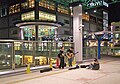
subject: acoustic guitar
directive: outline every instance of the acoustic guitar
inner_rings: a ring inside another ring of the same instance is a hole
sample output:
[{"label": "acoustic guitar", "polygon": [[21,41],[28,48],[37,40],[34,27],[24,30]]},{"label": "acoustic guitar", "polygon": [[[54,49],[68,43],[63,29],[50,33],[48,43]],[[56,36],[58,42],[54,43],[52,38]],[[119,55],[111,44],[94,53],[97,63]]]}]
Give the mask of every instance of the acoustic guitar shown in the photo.
[{"label": "acoustic guitar", "polygon": [[75,56],[75,54],[79,53],[80,52],[72,53],[67,52],[66,55],[68,58],[69,59]]}]

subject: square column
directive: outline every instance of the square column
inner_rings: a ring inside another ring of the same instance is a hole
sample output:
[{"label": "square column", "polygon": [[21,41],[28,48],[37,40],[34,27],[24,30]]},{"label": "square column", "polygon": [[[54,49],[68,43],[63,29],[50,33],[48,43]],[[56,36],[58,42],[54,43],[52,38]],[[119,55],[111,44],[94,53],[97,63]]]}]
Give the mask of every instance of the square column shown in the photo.
[{"label": "square column", "polygon": [[77,6],[73,7],[73,34],[74,48],[75,52],[80,52],[76,54],[75,57],[77,62],[78,62],[82,61],[83,49],[82,51],[83,47],[82,41],[83,43],[82,36],[82,6]]}]

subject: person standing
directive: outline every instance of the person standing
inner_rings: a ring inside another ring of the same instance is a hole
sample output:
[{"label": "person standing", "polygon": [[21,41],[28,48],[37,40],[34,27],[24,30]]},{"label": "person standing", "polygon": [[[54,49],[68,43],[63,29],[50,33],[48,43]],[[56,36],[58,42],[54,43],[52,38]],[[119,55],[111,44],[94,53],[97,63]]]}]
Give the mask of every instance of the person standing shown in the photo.
[{"label": "person standing", "polygon": [[73,51],[73,47],[70,47],[67,51],[66,55],[68,58],[68,63],[69,67],[72,67],[72,63],[74,54]]},{"label": "person standing", "polygon": [[60,60],[60,63],[59,68],[65,69],[64,68],[64,47],[63,45],[60,49],[58,56]]}]

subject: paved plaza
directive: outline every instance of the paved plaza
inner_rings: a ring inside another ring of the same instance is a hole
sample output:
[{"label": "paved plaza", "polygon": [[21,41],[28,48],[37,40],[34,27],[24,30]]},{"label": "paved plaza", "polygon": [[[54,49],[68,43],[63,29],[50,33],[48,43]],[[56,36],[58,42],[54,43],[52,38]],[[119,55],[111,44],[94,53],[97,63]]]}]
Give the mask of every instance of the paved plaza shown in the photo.
[{"label": "paved plaza", "polygon": [[[100,66],[100,70],[90,70],[85,68],[81,68],[73,70],[68,70],[68,68],[62,69],[53,69],[52,71],[48,72],[40,73],[39,70],[35,72],[33,72],[29,74],[25,74],[13,76],[7,77],[0,77],[0,84],[120,84],[120,58],[118,57],[105,57],[100,60],[99,60],[101,65]],[[89,64],[89,62],[84,62],[86,63],[81,63],[84,64]]]}]

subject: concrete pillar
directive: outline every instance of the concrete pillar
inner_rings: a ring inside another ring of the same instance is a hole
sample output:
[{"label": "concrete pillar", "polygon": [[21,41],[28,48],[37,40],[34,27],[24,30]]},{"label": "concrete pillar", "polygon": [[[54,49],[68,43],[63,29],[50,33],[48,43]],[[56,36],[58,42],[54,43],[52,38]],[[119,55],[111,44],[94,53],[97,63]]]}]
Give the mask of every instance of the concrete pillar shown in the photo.
[{"label": "concrete pillar", "polygon": [[101,45],[101,40],[98,39],[98,59],[102,58],[101,57],[100,52],[101,52],[101,48],[100,43]]},{"label": "concrete pillar", "polygon": [[77,62],[82,61],[83,49],[82,51],[83,47],[82,40],[83,42],[82,37],[82,6],[76,6],[74,7],[73,8],[73,40],[75,45],[74,48],[75,52],[79,52],[79,53],[75,55],[76,59]]}]

